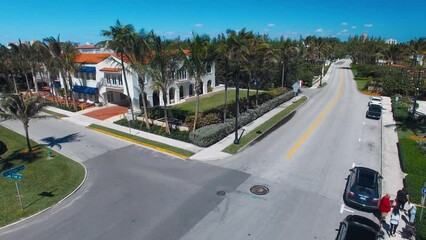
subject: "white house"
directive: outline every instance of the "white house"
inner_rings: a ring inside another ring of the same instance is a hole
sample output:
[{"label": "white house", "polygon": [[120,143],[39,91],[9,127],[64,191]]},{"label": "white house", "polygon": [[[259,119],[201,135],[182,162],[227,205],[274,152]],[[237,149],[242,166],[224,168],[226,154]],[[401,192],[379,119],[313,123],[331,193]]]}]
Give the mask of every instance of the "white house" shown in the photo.
[{"label": "white house", "polygon": [[[74,72],[73,80],[73,90],[75,98],[81,101],[95,102],[99,102],[105,105],[110,103],[125,106],[129,103],[122,70],[118,62],[120,62],[118,55],[114,53],[107,53],[79,53],[76,57],[75,62],[80,65],[79,69]],[[195,83],[195,79],[190,77],[186,70],[179,70],[173,75],[175,76],[174,83],[169,87],[167,99],[168,104],[174,104],[182,102],[195,95],[194,87]],[[126,71],[127,80],[134,110],[140,110],[142,107],[142,95],[138,81],[137,75],[131,71]],[[162,93],[151,89],[152,80],[146,76],[145,92],[148,106],[154,106],[163,105],[162,97]],[[215,76],[215,65],[209,66],[209,73],[202,77],[202,87],[201,92],[206,93],[212,91],[216,85]],[[127,70],[129,65],[128,59],[124,59],[124,64]],[[60,78],[61,86],[65,82]],[[57,82],[55,87],[59,87],[59,82]]]}]

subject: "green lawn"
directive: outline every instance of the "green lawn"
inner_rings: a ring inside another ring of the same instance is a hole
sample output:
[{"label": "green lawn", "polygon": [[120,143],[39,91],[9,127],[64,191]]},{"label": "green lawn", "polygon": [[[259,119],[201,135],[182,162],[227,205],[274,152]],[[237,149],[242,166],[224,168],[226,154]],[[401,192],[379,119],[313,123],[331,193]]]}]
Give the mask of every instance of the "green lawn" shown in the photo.
[{"label": "green lawn", "polygon": [[262,135],[268,132],[268,130],[280,122],[287,116],[295,109],[304,103],[307,99],[308,98],[304,96],[297,101],[268,120],[242,137],[239,144],[231,144],[222,151],[227,153],[234,154],[251,142]]},{"label": "green lawn", "polygon": [[17,180],[21,194],[23,206],[23,210],[21,210],[17,196],[17,192],[14,180],[4,178],[0,178],[0,226],[3,226],[34,214],[53,205],[65,197],[78,187],[83,180],[85,174],[85,170],[83,166],[53,151],[52,150],[53,159],[47,159],[47,148],[44,146],[40,146],[33,142],[32,143],[34,153],[32,157],[28,155],[24,137],[1,126],[0,127],[0,140],[4,142],[9,149],[2,157],[0,161],[0,172],[21,165],[25,165],[25,169],[20,172],[24,177],[22,180]]},{"label": "green lawn", "polygon": [[[223,105],[224,101],[225,91],[220,91],[207,95],[200,95],[200,111],[203,112]],[[192,98],[184,103],[175,105],[172,107],[174,108],[188,111],[190,115],[195,113],[196,98]],[[228,90],[227,102],[228,104],[235,101],[235,96],[236,92],[233,88]],[[247,90],[244,89],[239,91],[239,97],[240,99],[248,97],[247,96]],[[256,91],[254,90],[250,90],[250,95],[255,95]],[[260,90],[259,93],[261,92]]]}]

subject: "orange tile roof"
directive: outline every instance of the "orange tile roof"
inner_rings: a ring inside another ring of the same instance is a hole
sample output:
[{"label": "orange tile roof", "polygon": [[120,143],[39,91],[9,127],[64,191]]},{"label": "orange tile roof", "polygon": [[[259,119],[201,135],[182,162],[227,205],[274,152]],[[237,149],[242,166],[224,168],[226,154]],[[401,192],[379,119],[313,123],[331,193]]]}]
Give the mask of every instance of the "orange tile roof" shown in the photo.
[{"label": "orange tile roof", "polygon": [[78,63],[83,63],[96,64],[102,61],[107,58],[112,54],[110,53],[80,53],[76,55],[75,62]]},{"label": "orange tile roof", "polygon": [[103,68],[101,69],[100,70],[100,71],[113,72],[119,72],[123,69],[119,68]]}]

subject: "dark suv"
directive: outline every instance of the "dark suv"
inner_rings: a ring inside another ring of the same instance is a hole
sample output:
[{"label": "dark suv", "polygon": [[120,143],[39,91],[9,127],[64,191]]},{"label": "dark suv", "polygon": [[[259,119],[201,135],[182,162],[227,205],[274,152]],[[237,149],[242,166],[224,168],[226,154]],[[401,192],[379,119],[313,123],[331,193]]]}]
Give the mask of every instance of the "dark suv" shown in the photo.
[{"label": "dark suv", "polygon": [[355,215],[350,215],[345,218],[345,220],[341,222],[336,240],[375,240],[379,239],[380,235],[380,226],[373,221],[367,218],[361,216]]},{"label": "dark suv", "polygon": [[378,172],[374,170],[368,168],[362,167],[355,167],[350,169],[350,173],[348,177],[347,182],[346,190],[344,196],[344,200],[347,205],[354,207],[361,210],[368,211],[373,211],[377,209],[379,205],[379,201],[381,197],[381,186],[382,178]]},{"label": "dark suv", "polygon": [[375,104],[370,104],[366,113],[366,117],[369,118],[379,119],[381,118],[382,110],[382,106]]}]

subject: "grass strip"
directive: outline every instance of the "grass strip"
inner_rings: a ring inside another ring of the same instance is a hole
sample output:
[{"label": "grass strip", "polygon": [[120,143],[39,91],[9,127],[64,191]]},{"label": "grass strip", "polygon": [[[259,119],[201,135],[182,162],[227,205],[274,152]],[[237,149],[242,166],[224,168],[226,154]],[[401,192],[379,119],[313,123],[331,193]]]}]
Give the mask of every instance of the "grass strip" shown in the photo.
[{"label": "grass strip", "polygon": [[307,98],[305,95],[294,103],[271,118],[242,137],[239,144],[231,144],[222,151],[227,153],[234,154],[247,145],[265,133],[271,128],[273,127],[281,121],[287,116],[294,110],[307,101]]},{"label": "grass strip", "polygon": [[45,109],[43,109],[42,112],[49,114],[55,117],[55,118],[59,118],[60,120],[60,118],[69,117],[69,116],[62,114],[52,111]]},{"label": "grass strip", "polygon": [[[85,168],[80,164],[44,146],[31,141],[33,148],[33,153],[29,155],[26,145],[26,141],[24,137],[0,125],[0,140],[6,144],[8,151],[4,154],[0,160],[0,173],[23,164],[26,168],[18,173],[23,175],[23,179],[18,180],[18,184],[22,200],[23,209],[21,210],[17,195],[15,180],[0,177],[0,226],[4,226],[41,211],[57,203],[66,197],[80,185],[83,180],[85,175]],[[52,153],[53,159],[47,159],[47,150],[49,149]]]},{"label": "grass strip", "polygon": [[113,129],[105,127],[96,124],[92,124],[87,127],[91,129],[111,135],[117,137],[151,148],[153,148],[160,151],[169,153],[178,156],[182,158],[187,158],[195,154],[196,153],[183,149],[172,146],[162,143],[144,138],[137,136],[136,136]]}]

